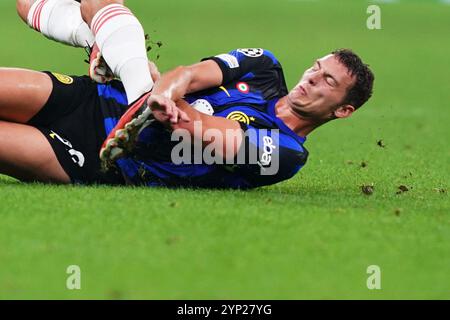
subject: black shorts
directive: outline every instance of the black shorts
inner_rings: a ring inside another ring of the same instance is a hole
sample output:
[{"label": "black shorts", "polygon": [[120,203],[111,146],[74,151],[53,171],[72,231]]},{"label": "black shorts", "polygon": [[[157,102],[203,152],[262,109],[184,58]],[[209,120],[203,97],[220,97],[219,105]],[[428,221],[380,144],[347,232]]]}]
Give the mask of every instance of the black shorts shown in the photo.
[{"label": "black shorts", "polygon": [[[78,77],[66,76],[49,72],[44,72],[51,77],[53,84],[53,90],[47,102],[40,112],[31,119],[28,124],[35,127],[43,133],[51,145],[61,166],[69,176],[74,184],[123,184],[124,180],[120,172],[116,171],[103,173],[100,166],[99,151],[106,136],[104,121],[101,109],[101,104],[117,102],[103,99],[98,93],[97,85],[88,76]],[[122,113],[126,110],[126,106],[117,106],[118,113]]]}]

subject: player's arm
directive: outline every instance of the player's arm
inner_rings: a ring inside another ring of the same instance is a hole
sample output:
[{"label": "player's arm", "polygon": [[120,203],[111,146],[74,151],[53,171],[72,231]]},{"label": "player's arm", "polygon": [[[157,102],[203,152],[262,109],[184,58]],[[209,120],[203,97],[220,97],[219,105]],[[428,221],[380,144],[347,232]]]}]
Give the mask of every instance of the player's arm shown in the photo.
[{"label": "player's arm", "polygon": [[177,101],[184,97],[186,94],[203,90],[209,88],[220,86],[222,83],[223,77],[222,72],[218,64],[212,60],[208,60],[189,66],[180,66],[164,74],[164,76],[157,82],[156,82],[151,95],[160,95],[172,100]]},{"label": "player's arm", "polygon": [[[163,75],[161,79],[156,82],[148,102],[152,109],[157,120],[168,123],[174,129],[186,128],[195,138],[202,139],[205,145],[212,142],[205,138],[205,133],[212,128],[217,132],[221,132],[222,137],[226,137],[226,130],[239,130],[240,126],[238,122],[219,117],[209,116],[199,112],[181,100],[186,94],[216,87],[234,80],[238,79],[249,72],[260,73],[278,66],[278,63],[270,52],[260,49],[256,49],[253,55],[241,50],[235,50],[228,53],[209,58],[199,63],[189,66],[181,66]],[[241,143],[242,135],[236,135],[232,148],[224,138],[223,149],[224,154],[236,154]],[[202,130],[193,130],[195,121],[202,122]]]},{"label": "player's arm", "polygon": [[149,99],[149,105],[151,106],[154,117],[159,121],[167,125],[173,130],[180,130],[179,133],[187,133],[191,138],[192,143],[196,140],[202,141],[203,147],[208,146],[213,143],[213,148],[225,161],[234,159],[240,148],[243,138],[243,132],[238,122],[220,117],[211,116],[200,112],[191,107],[185,100],[181,99],[174,103],[171,99],[158,95],[152,95]]},{"label": "player's arm", "polygon": [[[190,66],[180,66],[166,73],[160,80],[155,83],[149,102],[150,106],[153,103],[157,104],[156,99],[160,101],[167,99],[168,106],[167,110],[169,119],[172,124],[177,123],[179,119],[187,119],[186,114],[177,109],[174,102],[183,98],[186,94],[199,91],[210,88],[217,87],[238,79],[250,72],[254,74],[263,74],[274,68],[281,68],[273,54],[268,51],[261,49],[253,49],[252,54],[247,50],[238,49],[225,54],[221,54],[214,57],[207,58],[201,62]],[[168,100],[172,100],[171,106]]]},{"label": "player's arm", "polygon": [[[211,60],[207,60],[190,66],[184,66],[178,67],[166,73],[156,82],[153,90],[148,102],[152,109],[155,117],[158,121],[168,124],[174,130],[181,129],[185,130],[195,139],[202,139],[204,147],[212,143],[216,143],[215,148],[226,159],[235,156],[238,151],[242,141],[242,133],[238,122],[219,117],[210,116],[197,111],[182,99],[186,94],[214,87],[220,86],[223,80],[222,72],[217,63]],[[208,133],[214,134],[209,136]],[[226,139],[227,136],[232,138]]]},{"label": "player's arm", "polygon": [[[185,107],[181,110],[177,107],[175,102],[179,101],[188,93],[219,86],[222,82],[222,71],[215,61],[210,60],[198,63],[191,66],[180,66],[168,72],[161,76],[154,86],[152,93],[147,102],[154,112],[155,118],[161,122],[169,122],[171,125],[176,124],[181,120],[189,122],[190,118],[186,113],[190,109]],[[194,118],[198,118],[201,114],[197,115],[197,112],[191,112]]]},{"label": "player's arm", "polygon": [[179,108],[188,115],[191,121],[180,121],[177,123],[171,125],[172,130],[186,130],[194,139],[198,139],[202,141],[204,147],[209,146],[213,148],[225,161],[234,159],[240,148],[243,140],[243,132],[239,123],[239,122],[220,117],[212,116],[202,113],[193,108],[185,101],[182,99],[177,101],[177,107]]}]

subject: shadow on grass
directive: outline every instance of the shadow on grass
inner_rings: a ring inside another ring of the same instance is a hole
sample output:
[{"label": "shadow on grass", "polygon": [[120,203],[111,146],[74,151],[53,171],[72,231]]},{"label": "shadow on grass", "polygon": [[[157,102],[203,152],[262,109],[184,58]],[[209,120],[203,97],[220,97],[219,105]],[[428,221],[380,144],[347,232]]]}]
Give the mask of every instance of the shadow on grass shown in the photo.
[{"label": "shadow on grass", "polygon": [[144,192],[158,192],[175,193],[194,194],[201,193],[210,196],[224,196],[229,195],[248,198],[271,197],[276,199],[278,195],[283,197],[307,198],[321,196],[330,196],[342,193],[342,191],[331,185],[328,189],[321,186],[305,186],[294,184],[283,184],[260,187],[252,189],[222,189],[206,188],[184,187],[153,187],[134,185],[107,185],[95,184],[91,185],[73,184],[56,184],[36,182],[24,182],[5,176],[0,176],[0,187],[8,187],[32,189],[37,188],[42,188],[84,190],[94,189],[113,190],[118,190]]},{"label": "shadow on grass", "polygon": [[45,187],[62,188],[87,189],[91,188],[98,189],[121,189],[142,191],[147,190],[163,191],[176,192],[176,191],[189,193],[204,192],[211,194],[235,194],[268,195],[274,194],[295,195],[299,196],[303,194],[312,194],[335,192],[335,189],[323,190],[323,188],[315,188],[311,190],[311,185],[308,189],[299,187],[294,187],[291,185],[276,185],[260,187],[252,189],[231,189],[209,188],[181,187],[162,187],[154,186],[150,187],[142,185],[110,185],[94,184],[90,185],[74,184],[57,184],[37,182],[23,182],[7,176],[0,175],[0,187],[5,187],[9,186],[21,188],[21,187],[30,188],[38,187],[39,188]]},{"label": "shadow on grass", "polygon": [[5,176],[1,176],[0,174],[0,187],[3,186],[18,186],[22,184],[24,183],[12,178],[11,178]]}]

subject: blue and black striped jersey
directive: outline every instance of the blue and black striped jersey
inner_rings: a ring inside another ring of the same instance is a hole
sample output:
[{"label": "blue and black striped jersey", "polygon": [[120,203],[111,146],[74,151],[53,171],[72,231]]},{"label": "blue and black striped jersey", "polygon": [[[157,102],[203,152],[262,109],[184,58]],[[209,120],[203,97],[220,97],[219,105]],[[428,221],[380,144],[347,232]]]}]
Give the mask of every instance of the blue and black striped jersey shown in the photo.
[{"label": "blue and black striped jersey", "polygon": [[[222,86],[187,95],[184,99],[198,110],[216,116],[238,121],[245,132],[245,140],[236,158],[240,160],[232,164],[185,163],[175,164],[171,158],[171,153],[177,142],[171,141],[171,134],[161,124],[156,123],[141,133],[134,158],[120,159],[117,164],[132,183],[154,186],[175,186],[221,188],[250,188],[277,183],[290,178],[296,174],[306,162],[308,153],[303,145],[306,138],[298,136],[275,115],[275,104],[288,93],[281,65],[271,52],[261,49],[238,49],[227,53],[204,59],[214,60],[219,66],[223,74]],[[114,123],[106,124],[107,131],[112,129]]]}]

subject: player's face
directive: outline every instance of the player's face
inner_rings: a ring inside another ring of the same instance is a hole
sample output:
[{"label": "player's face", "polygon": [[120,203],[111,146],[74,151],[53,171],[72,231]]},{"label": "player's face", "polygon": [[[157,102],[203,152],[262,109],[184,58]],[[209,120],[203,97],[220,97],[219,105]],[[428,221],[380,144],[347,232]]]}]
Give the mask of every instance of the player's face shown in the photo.
[{"label": "player's face", "polygon": [[[288,99],[298,113],[303,116],[321,120],[330,119],[336,117],[344,117],[350,115],[354,108],[352,107],[348,109],[349,105],[342,105],[349,88],[354,84],[355,78],[351,76],[348,70],[335,56],[330,54],[315,61],[311,67],[305,71],[300,81],[288,95]],[[345,107],[351,113],[347,115],[341,116],[340,109]]]}]

